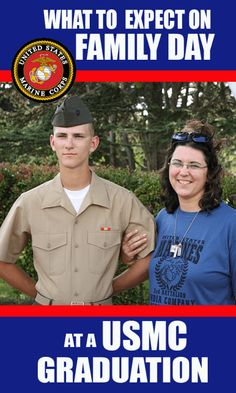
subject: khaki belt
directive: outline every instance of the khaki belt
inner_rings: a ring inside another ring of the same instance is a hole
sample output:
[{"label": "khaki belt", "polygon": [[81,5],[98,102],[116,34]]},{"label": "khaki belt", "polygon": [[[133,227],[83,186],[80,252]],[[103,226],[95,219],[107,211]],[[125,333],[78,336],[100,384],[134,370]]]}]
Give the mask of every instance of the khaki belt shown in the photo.
[{"label": "khaki belt", "polygon": [[97,301],[93,302],[89,302],[85,301],[74,300],[70,302],[66,303],[63,301],[56,300],[48,298],[38,292],[35,299],[35,302],[39,303],[41,305],[112,305],[112,298],[111,296],[102,300]]}]

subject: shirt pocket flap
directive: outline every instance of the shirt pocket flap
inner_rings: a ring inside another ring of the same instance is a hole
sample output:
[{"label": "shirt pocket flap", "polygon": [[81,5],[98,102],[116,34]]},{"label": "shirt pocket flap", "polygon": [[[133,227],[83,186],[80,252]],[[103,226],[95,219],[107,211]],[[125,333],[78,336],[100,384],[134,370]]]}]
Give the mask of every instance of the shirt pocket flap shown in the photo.
[{"label": "shirt pocket flap", "polygon": [[88,244],[90,244],[99,247],[99,248],[108,249],[115,246],[120,245],[121,241],[121,232],[117,230],[116,231],[88,232]]},{"label": "shirt pocket flap", "polygon": [[35,247],[48,251],[53,250],[62,246],[66,245],[67,241],[67,238],[65,233],[61,234],[38,234],[33,236],[32,242],[32,246]]}]

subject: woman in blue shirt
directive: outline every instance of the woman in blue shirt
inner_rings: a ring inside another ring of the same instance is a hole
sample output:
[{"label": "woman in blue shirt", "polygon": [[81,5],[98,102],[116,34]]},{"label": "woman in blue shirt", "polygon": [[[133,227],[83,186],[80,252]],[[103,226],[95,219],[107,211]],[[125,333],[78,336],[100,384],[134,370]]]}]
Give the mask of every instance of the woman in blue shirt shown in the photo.
[{"label": "woman in blue shirt", "polygon": [[[160,305],[235,304],[236,292],[236,211],[221,200],[222,192],[221,183],[222,169],[217,156],[219,146],[214,138],[214,130],[212,126],[201,121],[196,120],[188,122],[182,131],[173,134],[171,142],[161,174],[162,196],[165,207],[158,214],[156,218],[157,228],[157,243],[149,265],[150,295],[150,303]],[[132,231],[123,241],[124,262],[131,262],[134,258],[136,253],[146,245],[146,238]]]}]

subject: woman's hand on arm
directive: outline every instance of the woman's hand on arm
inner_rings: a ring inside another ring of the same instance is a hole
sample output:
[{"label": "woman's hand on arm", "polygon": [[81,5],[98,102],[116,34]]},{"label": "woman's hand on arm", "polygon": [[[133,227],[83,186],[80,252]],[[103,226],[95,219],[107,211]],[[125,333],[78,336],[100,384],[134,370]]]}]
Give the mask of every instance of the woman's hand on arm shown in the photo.
[{"label": "woman's hand on arm", "polygon": [[128,233],[123,237],[122,242],[121,259],[124,264],[127,264],[132,263],[136,256],[147,247],[147,234],[139,234],[137,229]]}]

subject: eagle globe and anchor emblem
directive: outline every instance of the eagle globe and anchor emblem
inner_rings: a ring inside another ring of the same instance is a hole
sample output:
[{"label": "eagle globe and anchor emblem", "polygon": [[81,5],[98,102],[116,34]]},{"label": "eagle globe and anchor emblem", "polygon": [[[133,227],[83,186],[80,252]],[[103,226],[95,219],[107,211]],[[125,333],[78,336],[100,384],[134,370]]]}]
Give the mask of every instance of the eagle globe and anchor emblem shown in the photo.
[{"label": "eagle globe and anchor emblem", "polygon": [[167,258],[163,257],[164,258],[160,258],[155,267],[155,276],[157,281],[162,289],[174,290],[176,291],[180,289],[183,285],[186,278],[187,273],[188,269],[188,261],[181,258],[176,258],[174,264],[172,256]]},{"label": "eagle globe and anchor emblem", "polygon": [[32,62],[37,63],[41,64],[37,67],[33,67],[30,71],[29,76],[30,76],[30,80],[34,83],[40,84],[40,85],[49,80],[52,75],[52,73],[55,73],[57,68],[57,64],[51,64],[56,62],[45,54],[41,54],[39,58],[34,59]]}]

